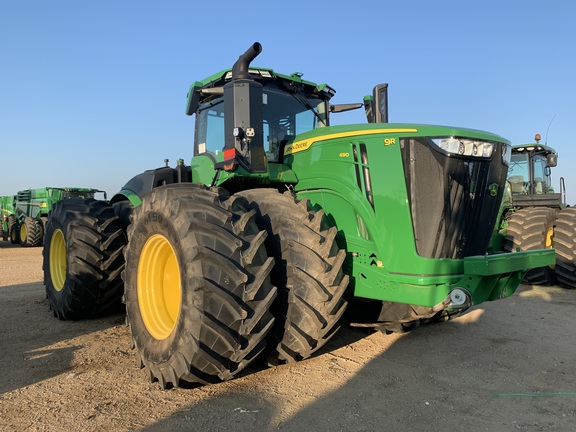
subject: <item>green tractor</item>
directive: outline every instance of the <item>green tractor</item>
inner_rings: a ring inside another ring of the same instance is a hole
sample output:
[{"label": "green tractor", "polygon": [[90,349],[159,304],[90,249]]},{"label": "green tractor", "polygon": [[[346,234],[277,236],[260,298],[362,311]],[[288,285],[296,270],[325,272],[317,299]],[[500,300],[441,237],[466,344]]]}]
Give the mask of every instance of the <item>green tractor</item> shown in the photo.
[{"label": "green tractor", "polygon": [[[47,222],[43,264],[47,294],[53,314],[62,319],[80,319],[104,313],[124,296],[127,318],[139,365],[164,387],[200,385],[230,379],[258,358],[271,365],[302,360],[317,351],[337,332],[347,306],[346,320],[354,325],[387,331],[407,331],[422,323],[447,319],[476,304],[513,295],[526,270],[554,262],[554,250],[486,254],[503,194],[509,159],[509,143],[497,135],[468,129],[410,124],[386,124],[386,86],[380,85],[363,103],[334,105],[329,102],[335,92],[331,87],[303,80],[301,74],[283,75],[270,69],[249,67],[262,48],[256,42],[230,68],[191,85],[185,114],[195,116],[194,156],[189,167],[180,159],[175,168],[166,166],[134,176],[111,201],[69,200],[56,203]],[[370,123],[330,127],[331,114],[364,106]]]},{"label": "green tractor", "polygon": [[31,189],[19,191],[14,198],[14,218],[10,225],[10,238],[12,243],[27,247],[39,246],[42,245],[44,230],[44,224],[48,218],[48,214],[57,201],[74,198],[80,199],[93,198],[96,193],[102,193],[105,200],[107,199],[106,192],[97,189],[85,188],[64,188],[46,187],[48,188]]},{"label": "green tractor", "polygon": [[536,134],[534,143],[516,145],[512,146],[511,161],[508,174],[508,186],[501,207],[501,221],[498,232],[494,238],[496,244],[501,244],[500,250],[512,251],[551,248],[556,249],[556,261],[554,265],[532,269],[525,274],[525,283],[543,285],[557,283],[567,288],[576,288],[576,209],[567,205],[564,179],[560,178],[559,188],[556,192],[552,186],[551,169],[557,165],[558,155],[553,148],[540,143],[540,135]]},{"label": "green tractor", "polygon": [[4,240],[4,241],[8,240],[11,236],[11,228],[16,219],[14,213],[14,204],[15,196],[0,196],[0,241]]}]

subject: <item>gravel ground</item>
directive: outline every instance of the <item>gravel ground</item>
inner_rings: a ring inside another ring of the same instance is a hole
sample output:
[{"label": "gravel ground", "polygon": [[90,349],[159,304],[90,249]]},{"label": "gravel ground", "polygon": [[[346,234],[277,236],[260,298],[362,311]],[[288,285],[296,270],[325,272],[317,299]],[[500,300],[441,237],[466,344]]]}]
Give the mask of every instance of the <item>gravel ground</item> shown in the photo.
[{"label": "gravel ground", "polygon": [[0,241],[0,431],[174,431],[179,430],[228,431],[440,431],[576,431],[576,333],[574,327],[576,292],[555,287],[522,286],[513,297],[475,307],[467,314],[452,321],[422,328],[408,334],[390,336],[345,327],[318,355],[303,362],[271,368],[253,367],[233,381],[190,390],[180,389],[162,390],[157,383],[150,383],[146,371],[137,368],[123,314],[87,321],[59,321],[52,316],[44,295],[41,248],[23,248]]}]

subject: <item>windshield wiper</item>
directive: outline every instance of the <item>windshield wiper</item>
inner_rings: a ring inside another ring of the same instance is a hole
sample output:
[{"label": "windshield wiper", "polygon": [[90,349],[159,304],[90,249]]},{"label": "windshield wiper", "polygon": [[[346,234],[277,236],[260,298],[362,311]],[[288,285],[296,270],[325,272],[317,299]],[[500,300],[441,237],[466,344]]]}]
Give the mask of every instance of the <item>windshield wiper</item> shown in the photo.
[{"label": "windshield wiper", "polygon": [[309,110],[314,114],[319,124],[325,124],[325,122],[321,117],[305,98],[301,97],[300,98],[297,94],[291,93],[290,93],[292,97]]}]

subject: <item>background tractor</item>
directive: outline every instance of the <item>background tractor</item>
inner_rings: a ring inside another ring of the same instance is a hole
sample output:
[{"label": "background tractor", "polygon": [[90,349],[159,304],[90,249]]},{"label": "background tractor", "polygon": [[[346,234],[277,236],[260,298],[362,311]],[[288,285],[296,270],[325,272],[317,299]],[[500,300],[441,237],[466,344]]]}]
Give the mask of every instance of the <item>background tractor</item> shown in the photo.
[{"label": "background tractor", "polygon": [[529,270],[525,276],[525,282],[533,284],[552,284],[557,283],[568,288],[576,288],[576,209],[567,205],[564,179],[560,177],[559,188],[556,192],[552,186],[551,169],[557,165],[558,155],[553,148],[540,143],[540,135],[536,134],[534,143],[517,145],[512,147],[511,161],[508,174],[508,189],[503,200],[501,210],[501,222],[494,241],[494,248],[508,251],[553,248],[557,251],[555,265]]},{"label": "background tractor", "polygon": [[15,196],[2,196],[0,199],[0,240],[8,240],[11,235],[11,227],[15,220],[14,210],[14,206]]},{"label": "background tractor", "polygon": [[[180,159],[175,168],[167,166],[135,175],[110,202],[90,200],[66,200],[55,204],[46,226],[44,257],[45,286],[51,309],[60,319],[78,319],[105,313],[124,297],[127,318],[139,365],[164,387],[198,385],[230,379],[259,357],[270,365],[301,360],[315,353],[334,335],[348,304],[348,319],[352,324],[387,331],[408,330],[424,322],[444,320],[480,303],[512,295],[527,269],[553,263],[554,250],[486,254],[502,199],[509,160],[509,142],[496,135],[469,129],[411,124],[387,124],[386,85],[376,86],[372,96],[357,104],[330,104],[334,89],[303,80],[301,74],[284,75],[267,68],[249,67],[262,48],[256,42],[229,68],[190,86],[185,114],[195,117],[194,155],[189,167]],[[330,126],[330,115],[364,106],[370,123]]]},{"label": "background tractor", "polygon": [[55,203],[61,200],[73,198],[85,199],[94,197],[96,193],[102,193],[105,199],[107,198],[106,193],[97,189],[85,188],[64,188],[46,187],[48,188],[31,189],[20,191],[14,197],[13,206],[14,210],[14,218],[10,224],[10,238],[12,243],[27,247],[42,245],[44,229],[44,224],[48,218],[49,213]]}]

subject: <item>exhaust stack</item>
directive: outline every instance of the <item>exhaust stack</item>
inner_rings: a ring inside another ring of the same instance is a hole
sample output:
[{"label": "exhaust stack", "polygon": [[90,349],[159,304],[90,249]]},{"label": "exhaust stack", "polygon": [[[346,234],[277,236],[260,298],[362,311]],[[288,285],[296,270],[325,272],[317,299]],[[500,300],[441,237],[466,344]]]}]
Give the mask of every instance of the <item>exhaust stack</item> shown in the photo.
[{"label": "exhaust stack", "polygon": [[267,163],[263,139],[263,85],[250,77],[249,70],[250,63],[262,52],[262,45],[256,41],[245,53],[239,56],[232,69],[232,81],[224,84],[224,100],[225,132],[224,161],[223,167],[227,171],[234,171],[239,165],[249,172],[260,173],[267,172]]},{"label": "exhaust stack", "polygon": [[250,79],[249,72],[249,66],[252,61],[261,53],[262,47],[260,43],[256,42],[244,53],[240,56],[233,66],[232,71],[232,80],[243,79]]}]

